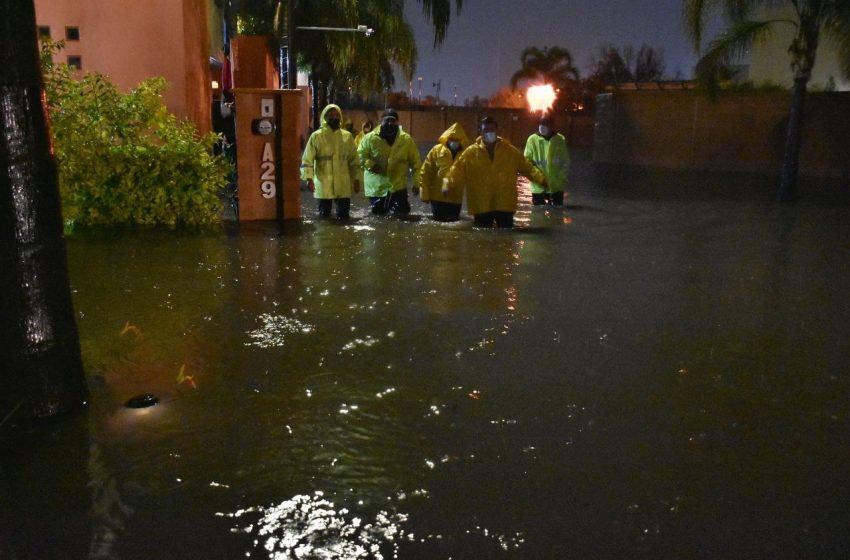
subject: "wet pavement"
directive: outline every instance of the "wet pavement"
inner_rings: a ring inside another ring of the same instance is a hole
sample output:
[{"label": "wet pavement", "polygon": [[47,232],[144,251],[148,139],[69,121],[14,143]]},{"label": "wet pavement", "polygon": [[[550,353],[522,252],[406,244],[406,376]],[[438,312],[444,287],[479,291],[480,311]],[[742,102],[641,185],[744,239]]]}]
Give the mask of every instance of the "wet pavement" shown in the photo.
[{"label": "wet pavement", "polygon": [[[420,202],[409,220],[371,217],[358,197],[350,224],[315,219],[312,201],[306,200],[304,221],[284,226],[242,224],[207,233],[151,231],[77,235],[69,240],[72,288],[93,399],[88,415],[35,431],[3,461],[6,540],[40,559],[60,549],[65,558],[422,558],[843,558],[850,547],[850,341],[850,213],[846,197],[820,189],[794,206],[775,206],[771,180],[628,169],[602,174],[578,151],[566,208],[532,208],[524,191],[514,231],[476,230],[469,219],[451,225],[432,222]],[[128,398],[154,392],[161,404],[141,411],[121,407]]]}]

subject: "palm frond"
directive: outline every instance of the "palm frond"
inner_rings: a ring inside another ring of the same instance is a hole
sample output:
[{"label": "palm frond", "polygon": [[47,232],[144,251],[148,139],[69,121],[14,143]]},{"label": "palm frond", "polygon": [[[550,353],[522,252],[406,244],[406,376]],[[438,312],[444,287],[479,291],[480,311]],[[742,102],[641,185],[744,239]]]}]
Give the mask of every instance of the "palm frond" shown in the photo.
[{"label": "palm frond", "polygon": [[712,95],[717,94],[722,69],[729,66],[733,61],[742,57],[755,42],[764,40],[768,37],[773,26],[779,20],[768,20],[766,21],[743,21],[734,24],[709,44],[709,48],[697,64],[696,71],[696,76],[699,83],[707,88]]},{"label": "palm frond", "polygon": [[[434,32],[434,49],[442,44],[445,39],[448,27],[451,20],[452,0],[419,0],[422,6],[422,10],[425,17],[426,21],[433,24]],[[462,8],[463,0],[455,0],[456,14],[460,15]]]},{"label": "palm frond", "polygon": [[720,0],[684,0],[683,5],[683,16],[685,31],[692,42],[695,52],[699,52],[701,49],[706,22],[710,14],[718,5]]},{"label": "palm frond", "polygon": [[850,79],[850,1],[846,0],[836,0],[832,3],[831,12],[827,16],[824,21],[823,33],[826,40],[833,48],[837,57],[840,70],[843,78]]}]

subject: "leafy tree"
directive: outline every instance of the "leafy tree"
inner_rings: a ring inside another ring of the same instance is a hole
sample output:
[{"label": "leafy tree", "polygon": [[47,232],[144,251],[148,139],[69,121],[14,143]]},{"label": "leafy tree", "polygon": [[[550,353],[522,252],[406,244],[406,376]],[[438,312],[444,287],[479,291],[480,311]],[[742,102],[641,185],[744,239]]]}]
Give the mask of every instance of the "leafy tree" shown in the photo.
[{"label": "leafy tree", "polygon": [[[46,115],[42,103],[43,86],[39,68],[34,4],[31,0],[0,0],[0,113],[0,235],[0,383],[0,428],[13,416],[45,418],[67,412],[86,403],[87,394],[70,292],[55,163],[51,156]],[[0,556],[5,551],[4,543],[0,542]]]},{"label": "leafy tree", "polygon": [[600,91],[609,86],[615,87],[620,84],[634,81],[634,77],[630,69],[630,60],[632,56],[632,48],[628,46],[620,49],[612,44],[607,44],[599,47],[597,56],[591,62],[590,80],[599,86]]},{"label": "leafy tree", "polygon": [[212,147],[219,139],[213,133],[199,139],[194,125],[188,121],[180,121],[166,109],[162,96],[167,83],[161,78],[148,79],[125,95],[103,75],[90,72],[77,81],[66,64],[53,62],[52,55],[61,46],[47,40],[42,44],[42,64],[55,153],[59,169],[59,182],[66,222],[70,225],[162,224],[175,225],[199,225],[217,222],[220,218],[221,205],[217,192],[225,183],[230,167],[223,158],[212,154]]},{"label": "leafy tree", "polygon": [[[740,56],[754,43],[763,40],[779,27],[790,27],[795,32],[788,48],[790,68],[793,74],[792,98],[778,196],[781,201],[796,199],[800,148],[806,91],[814,67],[819,46],[823,40],[831,42],[836,49],[844,76],[850,77],[850,0],[785,0],[781,2],[774,0],[749,1],[735,0],[684,0],[685,23],[696,50],[700,51],[707,18],[718,9],[729,21],[727,29],[709,44],[697,65],[697,78],[712,91],[716,91],[719,79],[719,69]],[[787,8],[788,17],[777,17],[770,19],[757,19],[758,13],[769,13],[780,5]]]},{"label": "leafy tree", "polygon": [[636,82],[655,82],[660,80],[664,77],[665,66],[663,49],[656,49],[648,45],[644,44],[637,52],[635,65],[634,76]]},{"label": "leafy tree", "polygon": [[[405,79],[410,81],[415,71],[417,52],[411,28],[404,19],[403,10],[404,2],[397,0],[337,0],[330,2],[319,0],[229,0],[231,7],[229,14],[240,33],[273,36],[279,39],[287,34],[282,14],[290,16],[291,27],[329,27],[352,28],[365,23],[376,31],[368,38],[360,33],[317,32],[308,30],[295,30],[293,37],[299,64],[308,67],[315,86],[322,84],[323,95],[333,98],[337,90],[351,90],[361,94],[385,90],[394,84],[393,66],[400,68]],[[434,46],[441,44],[445,37],[451,19],[452,3],[459,15],[464,0],[419,0],[426,18],[434,27]]]}]

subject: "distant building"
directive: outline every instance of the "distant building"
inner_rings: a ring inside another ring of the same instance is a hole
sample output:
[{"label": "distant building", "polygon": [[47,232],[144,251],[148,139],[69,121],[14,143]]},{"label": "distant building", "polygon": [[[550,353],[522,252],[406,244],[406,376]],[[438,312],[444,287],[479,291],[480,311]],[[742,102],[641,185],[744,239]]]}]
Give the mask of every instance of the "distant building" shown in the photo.
[{"label": "distant building", "polygon": [[[789,88],[793,85],[793,76],[788,48],[794,36],[794,28],[790,25],[775,25],[775,31],[764,43],[754,45],[747,58],[748,64],[744,66],[745,72],[737,78],[742,81],[749,81],[757,86],[773,84]],[[809,85],[809,90],[822,90],[833,89],[839,91],[850,91],[850,81],[842,78],[836,50],[821,36],[815,67]],[[786,1],[774,1],[759,14],[760,19],[790,18],[795,17],[790,2]]]},{"label": "distant building", "polygon": [[169,88],[164,94],[166,105],[176,116],[194,121],[202,134],[211,131],[211,105],[214,85],[210,69],[210,56],[221,49],[221,45],[211,45],[211,0],[147,0],[143,2],[104,0],[76,0],[72,1],[35,0],[36,16],[39,34],[55,41],[65,40],[66,47],[57,57],[59,61],[75,66],[84,72],[95,71],[106,75],[123,90],[130,90],[147,77],[160,76],[168,80]]}]

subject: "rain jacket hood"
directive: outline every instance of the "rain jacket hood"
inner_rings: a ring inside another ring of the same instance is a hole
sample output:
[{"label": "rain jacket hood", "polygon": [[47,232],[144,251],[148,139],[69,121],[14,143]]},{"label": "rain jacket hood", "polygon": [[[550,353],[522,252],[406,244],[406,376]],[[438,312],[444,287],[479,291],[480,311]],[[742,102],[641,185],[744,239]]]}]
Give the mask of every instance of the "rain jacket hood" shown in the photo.
[{"label": "rain jacket hood", "polygon": [[464,129],[460,123],[455,122],[451,125],[442,133],[438,139],[439,144],[446,146],[449,138],[453,137],[458,138],[461,142],[461,147],[465,149],[470,145],[469,137],[466,134]]},{"label": "rain jacket hood", "polygon": [[[443,180],[448,174],[453,164],[470,144],[469,139],[460,123],[453,123],[440,136],[437,143],[428,153],[419,171],[419,182],[421,189],[421,200],[425,202],[434,201],[461,204],[463,199],[463,188],[450,188],[447,194],[442,193]],[[461,143],[461,149],[454,157],[447,145],[449,138],[457,138]]]},{"label": "rain jacket hood", "polygon": [[341,125],[345,122],[343,113],[341,109],[338,105],[332,104],[328,104],[322,111],[320,115],[320,119],[321,127],[324,128],[324,127],[331,128],[328,124],[325,119],[326,115],[330,110],[335,109],[339,112],[340,116],[341,129],[345,128]]}]

